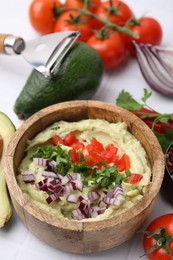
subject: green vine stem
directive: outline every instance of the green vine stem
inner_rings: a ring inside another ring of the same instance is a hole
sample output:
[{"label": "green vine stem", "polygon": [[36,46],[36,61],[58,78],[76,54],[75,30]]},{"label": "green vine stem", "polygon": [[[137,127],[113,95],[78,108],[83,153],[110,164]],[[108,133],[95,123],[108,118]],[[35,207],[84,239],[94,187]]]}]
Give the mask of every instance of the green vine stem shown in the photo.
[{"label": "green vine stem", "polygon": [[[108,18],[110,10],[108,8],[108,14],[106,19],[104,19],[100,17],[89,11],[87,7],[88,7],[88,0],[85,0],[83,9],[75,8],[71,7],[69,8],[63,7],[59,7],[61,8],[61,12],[64,11],[73,11],[71,10],[77,11],[77,17],[83,16],[85,15],[92,18],[97,20],[104,24],[105,27],[106,25],[106,28],[112,29],[119,32],[130,36],[135,39],[139,38],[138,37],[138,35],[130,30],[129,31],[128,26],[130,22],[130,20],[134,20],[136,18],[132,17],[125,25],[126,26],[119,26],[110,22]],[[110,8],[112,8],[111,3],[112,3],[111,0],[110,1]]]}]

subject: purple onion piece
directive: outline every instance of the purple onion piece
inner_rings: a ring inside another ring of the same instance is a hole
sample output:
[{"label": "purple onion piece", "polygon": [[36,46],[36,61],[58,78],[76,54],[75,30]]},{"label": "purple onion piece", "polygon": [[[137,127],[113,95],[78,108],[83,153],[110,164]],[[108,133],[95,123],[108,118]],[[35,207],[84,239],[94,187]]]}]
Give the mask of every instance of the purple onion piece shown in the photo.
[{"label": "purple onion piece", "polygon": [[[173,49],[172,49],[165,47],[153,46],[150,44],[138,44],[134,42],[132,43],[133,45],[135,50],[138,63],[143,76],[151,88],[160,93],[171,98],[173,97]],[[172,64],[165,59],[166,55],[171,60],[172,58]]]}]

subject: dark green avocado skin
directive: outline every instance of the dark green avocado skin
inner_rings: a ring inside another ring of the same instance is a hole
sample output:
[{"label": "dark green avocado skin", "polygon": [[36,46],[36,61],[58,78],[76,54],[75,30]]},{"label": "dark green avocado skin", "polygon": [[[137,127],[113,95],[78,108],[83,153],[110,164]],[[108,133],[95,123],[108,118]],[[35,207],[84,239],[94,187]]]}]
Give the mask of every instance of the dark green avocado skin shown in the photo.
[{"label": "dark green avocado skin", "polygon": [[26,119],[39,110],[53,104],[65,101],[76,100],[86,100],[91,98],[98,88],[101,82],[103,75],[104,70],[102,60],[98,53],[92,48],[86,44],[81,42],[76,42],[64,58],[61,64],[57,70],[51,77],[45,78],[42,74],[35,70],[32,71],[28,79],[21,92],[16,100],[14,107],[14,111],[20,117],[18,118]]}]

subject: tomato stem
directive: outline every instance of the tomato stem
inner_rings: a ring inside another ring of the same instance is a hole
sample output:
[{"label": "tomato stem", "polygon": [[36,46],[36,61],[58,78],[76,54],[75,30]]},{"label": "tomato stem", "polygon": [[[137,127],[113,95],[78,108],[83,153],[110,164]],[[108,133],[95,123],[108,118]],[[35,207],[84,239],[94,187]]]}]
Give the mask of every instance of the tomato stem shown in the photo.
[{"label": "tomato stem", "polygon": [[173,239],[173,236],[167,234],[167,233],[165,229],[166,228],[160,227],[155,232],[145,231],[144,232],[147,236],[148,234],[148,238],[153,238],[157,241],[156,242],[148,251],[146,251],[144,255],[140,256],[141,257],[142,257],[149,254],[162,247],[168,255],[169,256],[171,260],[173,260],[173,256],[170,249],[169,244]]},{"label": "tomato stem", "polygon": [[87,8],[89,3],[88,4],[88,0],[84,0],[84,7],[82,9],[70,7],[68,7],[70,8],[62,7],[62,11],[73,11],[71,10],[77,11],[78,15],[78,17],[84,15],[89,16],[87,17],[93,18],[99,21],[104,24],[107,28],[110,28],[114,30],[130,36],[136,39],[139,37],[138,34],[135,33],[128,29],[128,27],[125,23],[125,26],[121,26],[114,24],[111,22],[110,22],[108,18],[110,12],[111,14],[114,9],[114,13],[116,13],[119,8],[119,6],[113,7],[113,6],[108,9],[108,14],[106,19],[101,18],[88,10]]}]

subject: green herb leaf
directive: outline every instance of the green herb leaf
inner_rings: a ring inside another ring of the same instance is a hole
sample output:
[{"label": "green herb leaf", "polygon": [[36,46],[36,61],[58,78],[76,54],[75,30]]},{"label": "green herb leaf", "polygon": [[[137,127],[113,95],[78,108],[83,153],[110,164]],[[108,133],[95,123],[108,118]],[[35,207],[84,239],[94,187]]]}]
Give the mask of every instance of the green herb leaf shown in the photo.
[{"label": "green herb leaf", "polygon": [[152,92],[150,92],[146,89],[144,89],[144,96],[145,97],[141,98],[141,99],[145,104],[148,99],[152,94]]},{"label": "green herb leaf", "polygon": [[167,123],[170,119],[170,115],[169,114],[165,114],[161,116],[160,115],[159,121],[163,123]]},{"label": "green herb leaf", "polygon": [[116,100],[116,104],[121,107],[128,110],[133,111],[141,109],[143,106],[143,105],[139,103],[134,99],[132,97],[129,93],[124,91],[125,90],[122,90],[119,95],[117,99]]},{"label": "green herb leaf", "polygon": [[82,164],[78,163],[79,164],[74,164],[73,167],[73,171],[76,173],[81,173],[86,175],[87,176],[92,170],[91,166],[90,166],[86,164]]},{"label": "green herb leaf", "polygon": [[55,170],[56,172],[61,174],[62,175],[68,174],[67,173],[72,166],[72,165],[69,154],[64,150],[62,148],[60,145],[56,146],[49,145],[45,145],[45,146],[38,147],[33,154],[33,158],[43,158],[51,160],[55,160],[57,163]]}]

